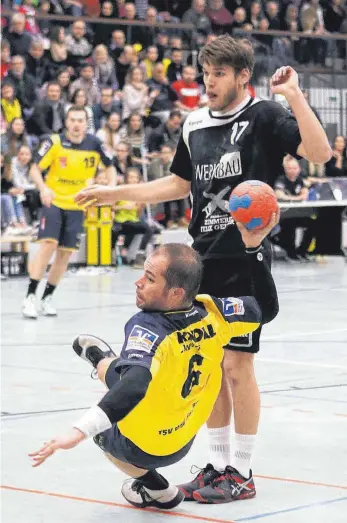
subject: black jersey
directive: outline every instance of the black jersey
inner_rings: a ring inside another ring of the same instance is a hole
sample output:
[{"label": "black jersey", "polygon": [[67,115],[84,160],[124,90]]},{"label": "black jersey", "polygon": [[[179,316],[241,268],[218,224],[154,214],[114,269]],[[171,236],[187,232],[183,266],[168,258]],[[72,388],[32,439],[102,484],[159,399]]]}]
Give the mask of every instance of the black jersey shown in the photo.
[{"label": "black jersey", "polygon": [[282,191],[288,196],[296,196],[300,195],[302,190],[305,186],[303,177],[300,174],[295,181],[289,180],[287,176],[283,174],[278,177],[275,182],[274,188]]},{"label": "black jersey", "polygon": [[297,157],[297,149],[301,141],[297,121],[290,112],[276,102],[259,100],[249,97],[232,111],[223,115],[211,111],[206,107],[191,113],[185,121],[181,138],[171,168],[171,172],[191,182],[192,216],[189,231],[194,240],[194,248],[205,258],[221,258],[239,256],[245,252],[241,236],[228,211],[228,204],[230,195],[235,186],[245,180],[255,179],[263,181],[273,186],[276,177],[281,170],[283,158],[288,153]]}]

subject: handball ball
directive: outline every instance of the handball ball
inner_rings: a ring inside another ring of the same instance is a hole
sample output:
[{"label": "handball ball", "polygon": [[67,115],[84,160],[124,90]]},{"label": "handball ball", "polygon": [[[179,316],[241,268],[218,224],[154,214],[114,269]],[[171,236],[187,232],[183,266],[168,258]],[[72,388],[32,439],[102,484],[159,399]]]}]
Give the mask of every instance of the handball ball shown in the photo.
[{"label": "handball ball", "polygon": [[231,215],[236,222],[241,222],[247,229],[252,230],[261,229],[265,227],[269,224],[272,214],[278,210],[278,205],[276,196],[274,191],[268,184],[255,180],[250,180],[242,183],[235,187],[230,197],[229,204],[229,210]]}]

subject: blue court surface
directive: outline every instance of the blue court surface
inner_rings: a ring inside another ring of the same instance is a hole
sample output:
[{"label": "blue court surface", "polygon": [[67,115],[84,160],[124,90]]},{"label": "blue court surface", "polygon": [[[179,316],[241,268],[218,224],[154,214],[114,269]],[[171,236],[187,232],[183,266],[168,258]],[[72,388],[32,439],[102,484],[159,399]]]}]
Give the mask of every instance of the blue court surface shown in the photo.
[{"label": "blue court surface", "polygon": [[[13,279],[2,282],[2,522],[7,523],[143,523],[164,521],[175,523],[224,523],[257,521],[267,523],[347,523],[347,267],[342,259],[325,259],[326,262],[294,265],[277,264],[273,270],[279,290],[281,311],[277,319],[264,329],[263,342],[255,364],[262,397],[262,408],[259,438],[253,462],[257,491],[256,499],[231,504],[207,506],[184,502],[173,512],[145,511],[132,508],[120,495],[120,486],[125,477],[108,462],[92,441],[87,441],[74,450],[59,452],[38,469],[33,469],[27,455],[53,436],[62,432],[104,393],[103,385],[90,379],[90,368],[72,352],[71,342],[78,333],[92,333],[105,339],[116,349],[121,347],[124,323],[136,310],[134,303],[134,282],[140,273],[126,267],[100,275],[69,273],[57,291],[55,299],[59,314],[57,318],[40,317],[38,321],[22,320],[19,307],[26,289],[26,279]],[[171,482],[181,482],[190,479],[190,465],[204,466],[208,460],[206,432],[202,430],[188,456],[180,463],[163,471]]]}]

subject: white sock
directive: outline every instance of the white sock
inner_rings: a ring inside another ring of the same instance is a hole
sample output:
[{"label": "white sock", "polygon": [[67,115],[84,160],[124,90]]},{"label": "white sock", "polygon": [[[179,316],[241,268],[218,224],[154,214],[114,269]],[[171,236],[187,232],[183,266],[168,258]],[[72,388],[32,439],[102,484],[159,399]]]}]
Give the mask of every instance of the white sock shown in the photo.
[{"label": "white sock", "polygon": [[255,446],[256,440],[256,435],[249,435],[235,434],[234,449],[231,460],[231,466],[237,470],[240,474],[246,478],[250,477],[251,461],[252,453]]},{"label": "white sock", "polygon": [[230,426],[226,426],[226,427],[210,429],[208,427],[209,447],[209,460],[216,470],[220,471],[224,470],[226,466],[230,464]]}]

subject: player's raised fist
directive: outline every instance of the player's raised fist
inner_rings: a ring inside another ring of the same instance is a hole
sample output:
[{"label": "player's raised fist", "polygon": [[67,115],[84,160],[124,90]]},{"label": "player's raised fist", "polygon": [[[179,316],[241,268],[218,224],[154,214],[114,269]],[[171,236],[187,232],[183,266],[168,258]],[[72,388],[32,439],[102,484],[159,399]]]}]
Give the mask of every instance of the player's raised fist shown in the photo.
[{"label": "player's raised fist", "polygon": [[270,81],[271,92],[274,94],[280,94],[286,96],[292,92],[298,89],[299,85],[298,76],[297,72],[290,66],[285,66],[276,70]]},{"label": "player's raised fist", "polygon": [[117,200],[116,193],[116,188],[112,188],[107,186],[94,184],[78,192],[75,197],[75,200],[78,205],[83,206],[98,205],[96,206],[112,204]]}]

